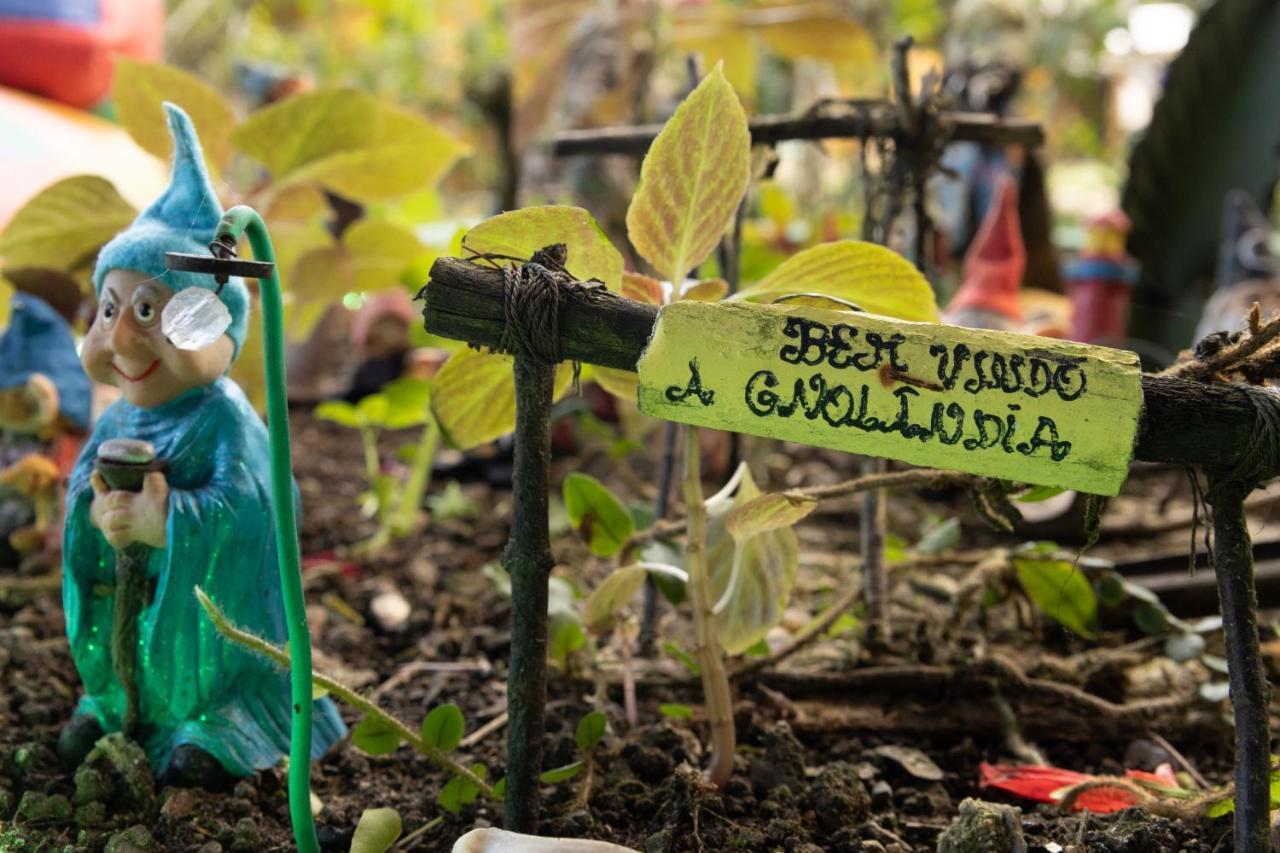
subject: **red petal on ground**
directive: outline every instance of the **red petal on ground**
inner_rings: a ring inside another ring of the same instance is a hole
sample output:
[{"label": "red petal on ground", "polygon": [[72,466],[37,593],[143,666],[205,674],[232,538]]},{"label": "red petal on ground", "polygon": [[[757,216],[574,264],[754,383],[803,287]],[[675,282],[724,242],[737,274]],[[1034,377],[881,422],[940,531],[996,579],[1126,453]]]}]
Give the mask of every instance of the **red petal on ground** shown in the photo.
[{"label": "red petal on ground", "polygon": [[[1088,781],[1106,779],[1060,768],[1029,766],[992,765],[984,762],[980,766],[980,786],[995,788],[1036,802],[1057,803],[1054,793]],[[1103,814],[1121,810],[1137,804],[1138,799],[1132,792],[1118,788],[1097,788],[1085,792],[1078,797],[1072,811],[1088,810],[1094,813]],[[1153,774],[1130,770],[1130,774],[1140,774],[1144,778],[1148,777],[1163,785],[1166,780]]]}]

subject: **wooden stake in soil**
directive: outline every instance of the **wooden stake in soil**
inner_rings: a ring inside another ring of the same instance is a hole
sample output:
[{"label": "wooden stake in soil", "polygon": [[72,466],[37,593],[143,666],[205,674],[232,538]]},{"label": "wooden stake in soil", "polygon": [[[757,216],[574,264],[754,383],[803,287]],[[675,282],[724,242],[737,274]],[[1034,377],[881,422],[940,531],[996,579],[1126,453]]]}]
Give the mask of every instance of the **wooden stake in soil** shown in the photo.
[{"label": "wooden stake in soil", "polygon": [[1242,502],[1253,486],[1239,481],[1216,482],[1211,478],[1208,498],[1213,509],[1214,547],[1213,552],[1225,634],[1228,672],[1235,724],[1235,783],[1234,848],[1237,853],[1272,850],[1269,821],[1270,807],[1270,760],[1269,709],[1271,689],[1264,670],[1259,641],[1252,547]]},{"label": "wooden stake in soil", "polygon": [[550,451],[550,418],[556,366],[528,353],[515,354],[516,426],[514,443],[513,516],[510,539],[502,555],[502,564],[510,575],[512,594],[511,629],[511,655],[508,679],[508,713],[507,768],[503,826],[517,832],[536,833],[539,815],[539,777],[541,772],[546,692],[548,577],[554,562],[549,545],[548,506]]}]

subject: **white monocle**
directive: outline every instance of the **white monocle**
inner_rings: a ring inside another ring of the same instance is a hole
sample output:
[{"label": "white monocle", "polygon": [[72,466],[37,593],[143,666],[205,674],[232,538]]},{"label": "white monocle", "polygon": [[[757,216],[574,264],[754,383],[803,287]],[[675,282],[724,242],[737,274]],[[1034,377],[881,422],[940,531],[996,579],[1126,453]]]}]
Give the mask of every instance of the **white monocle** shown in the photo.
[{"label": "white monocle", "polygon": [[163,311],[161,321],[162,331],[171,344],[180,349],[193,351],[203,349],[218,340],[231,324],[232,318],[225,304],[212,292],[202,288],[194,287],[177,292],[169,301]]}]

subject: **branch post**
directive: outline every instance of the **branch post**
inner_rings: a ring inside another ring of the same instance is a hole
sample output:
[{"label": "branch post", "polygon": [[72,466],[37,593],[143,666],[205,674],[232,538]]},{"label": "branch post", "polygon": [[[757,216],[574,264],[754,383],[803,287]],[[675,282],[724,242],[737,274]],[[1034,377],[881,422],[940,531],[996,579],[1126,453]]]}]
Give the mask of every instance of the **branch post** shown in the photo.
[{"label": "branch post", "polygon": [[515,356],[516,426],[514,441],[513,512],[511,534],[501,560],[511,579],[511,656],[508,675],[508,724],[506,788],[504,799],[504,825],[507,830],[535,834],[538,826],[542,751],[545,723],[548,628],[548,580],[554,562],[550,549],[548,510],[550,451],[550,419],[556,364],[543,362],[536,355],[518,352]]}]

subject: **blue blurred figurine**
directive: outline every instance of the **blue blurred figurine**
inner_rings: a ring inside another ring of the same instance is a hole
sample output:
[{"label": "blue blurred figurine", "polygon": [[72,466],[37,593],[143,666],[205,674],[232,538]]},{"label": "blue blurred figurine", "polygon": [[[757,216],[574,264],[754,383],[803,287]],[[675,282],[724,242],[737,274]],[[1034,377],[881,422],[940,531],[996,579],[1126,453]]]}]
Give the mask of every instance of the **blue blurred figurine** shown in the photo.
[{"label": "blue blurred figurine", "polygon": [[[249,291],[235,278],[216,292],[232,318],[226,332],[202,350],[178,349],[163,335],[160,318],[171,297],[187,288],[217,288],[214,277],[166,270],[165,252],[205,253],[222,213],[207,176],[199,143],[189,118],[176,106],[165,104],[175,154],[170,188],[100,252],[94,276],[100,309],[82,347],[82,360],[90,378],[119,387],[123,397],[102,414],[78,461],[69,486],[65,540],[64,603],[69,641],[86,692],[58,742],[64,760],[79,762],[102,733],[130,729],[163,782],[214,787],[279,762],[289,749],[291,709],[288,676],[271,664],[220,638],[192,591],[198,585],[239,625],[280,645],[286,638],[274,528],[270,516],[268,439],[265,425],[227,373],[242,345],[249,315]],[[105,442],[115,439],[142,440],[154,448],[155,463],[137,492],[112,487],[95,465]],[[331,700],[316,701],[313,757],[323,755],[346,731]],[[147,582],[135,608],[117,580],[117,554],[136,553],[141,549]]]},{"label": "blue blurred figurine", "polygon": [[0,566],[26,566],[56,557],[60,535],[60,487],[89,428],[92,388],[79,361],[72,332],[66,320],[46,302],[33,294],[20,292],[12,296],[10,325],[0,338]]}]

